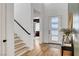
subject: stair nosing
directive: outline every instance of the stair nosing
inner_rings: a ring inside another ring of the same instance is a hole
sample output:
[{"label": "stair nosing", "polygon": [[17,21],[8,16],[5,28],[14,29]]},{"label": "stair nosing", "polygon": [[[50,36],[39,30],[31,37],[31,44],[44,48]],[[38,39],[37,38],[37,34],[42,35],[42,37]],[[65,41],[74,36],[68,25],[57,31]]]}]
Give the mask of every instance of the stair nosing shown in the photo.
[{"label": "stair nosing", "polygon": [[19,48],[14,48],[16,49],[15,52],[25,47],[27,48],[26,45],[23,45],[23,46]]},{"label": "stair nosing", "polygon": [[23,40],[18,39],[14,41],[16,42],[14,43],[18,43],[16,41],[20,42],[21,41]]},{"label": "stair nosing", "polygon": [[15,42],[15,46],[23,43],[21,40],[20,42],[16,43]]},{"label": "stair nosing", "polygon": [[20,43],[22,44],[15,45],[15,49],[16,49],[25,45],[24,43]]},{"label": "stair nosing", "polygon": [[[17,53],[16,51],[16,56],[19,56],[29,51],[29,48],[28,50],[24,50],[21,54],[21,52],[17,54]],[[26,48],[25,46],[24,48]]]}]

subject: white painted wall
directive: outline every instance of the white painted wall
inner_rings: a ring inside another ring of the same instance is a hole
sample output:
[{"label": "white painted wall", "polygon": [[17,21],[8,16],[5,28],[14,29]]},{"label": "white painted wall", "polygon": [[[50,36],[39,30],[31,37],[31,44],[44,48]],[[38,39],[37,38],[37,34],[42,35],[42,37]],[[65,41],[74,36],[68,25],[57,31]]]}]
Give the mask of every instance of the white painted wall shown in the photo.
[{"label": "white painted wall", "polygon": [[6,36],[7,42],[6,45],[7,45],[6,49],[7,47],[6,52],[7,50],[6,55],[9,56],[14,56],[14,51],[15,53],[14,48],[14,4],[12,3],[8,4],[6,4]]},{"label": "white painted wall", "polygon": [[67,28],[67,24],[68,16],[68,4],[66,3],[53,3],[49,4],[51,3],[48,3],[44,4],[45,8],[45,12],[44,19],[45,17],[44,22],[44,42],[47,43],[52,41],[49,39],[49,32],[50,28],[49,27],[49,23],[51,18],[49,17],[53,16],[57,16],[60,17],[61,26],[59,27],[63,28]]},{"label": "white painted wall", "polygon": [[26,43],[27,47],[30,47],[28,48],[33,49],[33,45],[34,45],[33,41],[34,37],[33,32],[33,23],[32,18],[31,5],[30,3],[22,3],[24,4],[20,3],[16,3],[15,5],[14,3],[14,17],[26,30],[32,34],[30,35],[29,35],[22,30],[16,23],[14,23],[14,27],[15,33],[17,33],[22,40]]}]

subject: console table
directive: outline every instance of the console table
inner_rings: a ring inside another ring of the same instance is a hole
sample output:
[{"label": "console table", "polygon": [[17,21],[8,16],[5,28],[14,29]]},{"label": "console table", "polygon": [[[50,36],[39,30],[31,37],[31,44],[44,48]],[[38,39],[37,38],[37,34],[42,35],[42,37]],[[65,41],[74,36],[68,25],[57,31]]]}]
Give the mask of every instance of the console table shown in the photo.
[{"label": "console table", "polygon": [[71,42],[69,44],[63,43],[61,49],[61,54],[63,57],[64,51],[64,50],[67,51],[71,51],[71,56],[74,56],[74,47],[73,42],[73,38],[71,38]]}]

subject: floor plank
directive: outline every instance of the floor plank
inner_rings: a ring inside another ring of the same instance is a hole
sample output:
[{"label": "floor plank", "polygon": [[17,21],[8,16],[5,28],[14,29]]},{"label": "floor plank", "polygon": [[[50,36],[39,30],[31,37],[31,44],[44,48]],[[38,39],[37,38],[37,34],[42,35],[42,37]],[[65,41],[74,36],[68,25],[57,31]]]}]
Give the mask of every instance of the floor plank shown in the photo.
[{"label": "floor plank", "polygon": [[[23,54],[23,56],[60,56],[61,54],[60,50],[62,50],[60,48],[56,48],[56,47],[53,48],[54,45],[49,46],[51,45],[49,44],[41,44],[39,48],[36,48],[32,50],[27,53]],[[56,45],[55,44],[55,46],[56,46]]]},{"label": "floor plank", "polygon": [[[38,40],[37,42],[36,40],[35,47],[35,48],[27,53],[23,54],[23,56],[61,56],[61,45],[51,44],[39,44]],[[64,52],[64,56],[71,56],[71,52],[65,51]]]}]

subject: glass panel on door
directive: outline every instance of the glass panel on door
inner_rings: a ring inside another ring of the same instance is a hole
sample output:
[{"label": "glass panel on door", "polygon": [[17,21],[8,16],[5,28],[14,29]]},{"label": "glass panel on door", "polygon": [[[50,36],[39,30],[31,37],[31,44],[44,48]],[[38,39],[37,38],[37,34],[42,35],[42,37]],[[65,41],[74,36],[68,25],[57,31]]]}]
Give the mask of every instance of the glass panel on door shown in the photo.
[{"label": "glass panel on door", "polygon": [[51,30],[52,40],[57,41],[58,39],[58,17],[54,16],[53,16],[51,20]]}]

